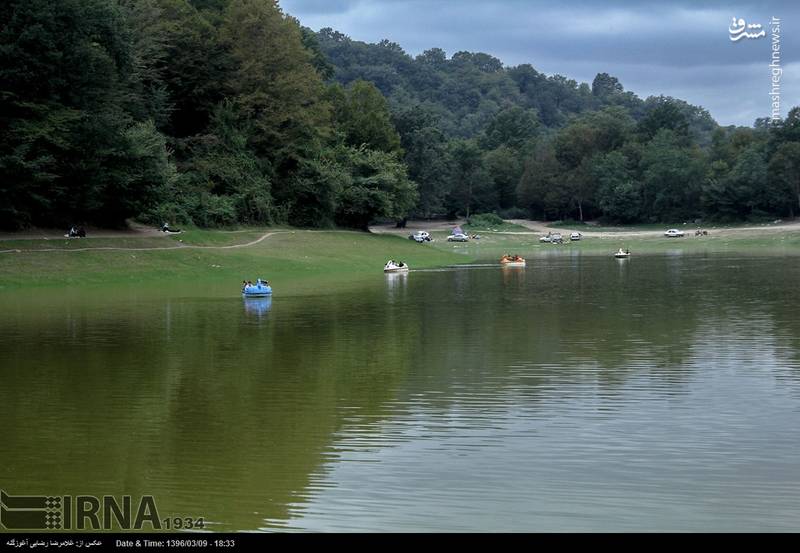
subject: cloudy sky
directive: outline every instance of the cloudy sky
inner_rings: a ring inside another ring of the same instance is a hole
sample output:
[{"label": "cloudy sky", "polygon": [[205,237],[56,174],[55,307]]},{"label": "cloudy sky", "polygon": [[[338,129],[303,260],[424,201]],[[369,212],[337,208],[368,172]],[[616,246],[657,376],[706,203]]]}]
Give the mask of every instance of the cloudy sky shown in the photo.
[{"label": "cloudy sky", "polygon": [[[376,42],[385,38],[398,43],[412,56],[432,47],[440,47],[450,55],[460,50],[489,52],[508,65],[530,63],[545,74],[559,74],[590,83],[597,72],[607,72],[619,78],[625,88],[643,97],[660,94],[674,96],[705,107],[720,124],[752,125],[755,118],[771,115],[771,29],[768,24],[774,16],[781,19],[781,110],[783,117],[791,106],[800,105],[800,0],[766,2],[718,1],[649,2],[632,0],[587,1],[583,0],[542,1],[538,0],[280,0],[283,9],[314,30],[329,26],[357,40]],[[732,17],[745,19],[747,24],[761,24],[768,34],[764,38],[730,41]]]}]

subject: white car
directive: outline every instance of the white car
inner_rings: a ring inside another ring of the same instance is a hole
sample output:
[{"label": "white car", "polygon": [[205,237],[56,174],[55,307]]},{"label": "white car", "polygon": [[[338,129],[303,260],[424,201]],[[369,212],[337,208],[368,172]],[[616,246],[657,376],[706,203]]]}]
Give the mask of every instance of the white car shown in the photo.
[{"label": "white car", "polygon": [[453,234],[447,237],[448,242],[465,242],[469,241],[469,237],[467,235],[463,234]]},{"label": "white car", "polygon": [[409,239],[413,240],[420,243],[427,241],[433,241],[429,233],[424,231],[419,231],[414,234],[409,236]]},{"label": "white car", "polygon": [[582,239],[582,234],[579,232],[573,232],[572,234],[571,232],[570,239],[572,241],[578,241]]},{"label": "white car", "polygon": [[682,237],[686,234],[684,232],[678,229],[668,229],[664,234],[665,237]]},{"label": "white car", "polygon": [[559,233],[551,233],[546,236],[540,237],[539,241],[547,243],[563,243],[563,236]]}]

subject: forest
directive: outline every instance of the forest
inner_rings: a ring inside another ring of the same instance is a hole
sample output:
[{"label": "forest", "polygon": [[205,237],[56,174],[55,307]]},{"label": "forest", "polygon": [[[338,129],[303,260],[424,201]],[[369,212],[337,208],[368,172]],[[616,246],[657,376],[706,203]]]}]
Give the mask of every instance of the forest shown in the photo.
[{"label": "forest", "polygon": [[541,219],[601,220],[618,223],[708,220],[737,221],[794,216],[800,212],[800,107],[792,108],[785,120],[758,119],[752,127],[721,127],[705,109],[665,95],[640,99],[609,74],[599,73],[589,85],[558,75],[546,76],[527,64],[509,67],[488,54],[430,49],[414,57],[388,39],[374,45],[356,41],[332,29],[312,31],[268,0],[8,0],[0,6],[0,228],[9,229],[87,224],[115,227],[132,218],[155,225],[164,222],[210,227],[282,224],[304,227],[366,228],[372,221],[467,216],[482,213]]}]

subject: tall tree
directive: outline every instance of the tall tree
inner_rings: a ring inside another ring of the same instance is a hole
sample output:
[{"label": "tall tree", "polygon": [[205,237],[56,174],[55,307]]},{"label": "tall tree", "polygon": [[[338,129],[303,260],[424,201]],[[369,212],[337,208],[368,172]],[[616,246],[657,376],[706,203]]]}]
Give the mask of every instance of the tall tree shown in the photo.
[{"label": "tall tree", "polygon": [[379,90],[372,84],[362,80],[353,82],[345,91],[336,85],[329,94],[333,101],[336,127],[344,133],[346,143],[357,148],[364,144],[368,148],[390,153],[401,153],[401,144],[400,137],[394,127],[386,100]]}]

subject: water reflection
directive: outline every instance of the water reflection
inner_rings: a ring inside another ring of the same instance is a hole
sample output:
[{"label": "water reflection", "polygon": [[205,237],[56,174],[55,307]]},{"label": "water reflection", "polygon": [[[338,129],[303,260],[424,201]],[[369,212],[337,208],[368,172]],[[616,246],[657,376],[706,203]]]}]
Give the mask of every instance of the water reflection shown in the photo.
[{"label": "water reflection", "polygon": [[[45,490],[101,494],[152,493],[163,511],[204,517],[222,531],[285,527],[308,529],[653,530],[793,529],[800,514],[800,468],[796,462],[800,413],[800,319],[796,306],[799,260],[781,260],[780,270],[759,259],[643,257],[619,266],[608,258],[537,258],[527,269],[505,270],[495,267],[378,277],[370,285],[315,297],[280,298],[280,309],[271,310],[271,298],[218,300],[196,299],[117,302],[114,307],[83,301],[3,303],[0,333],[3,384],[0,388],[0,485],[12,491]],[[269,314],[270,324],[253,324]]]},{"label": "water reflection", "polygon": [[387,294],[388,301],[394,301],[402,297],[407,290],[409,273],[385,273],[384,276],[386,284]]},{"label": "water reflection", "polygon": [[244,297],[243,301],[246,313],[257,316],[259,318],[266,316],[272,305],[272,297],[250,298]]}]

